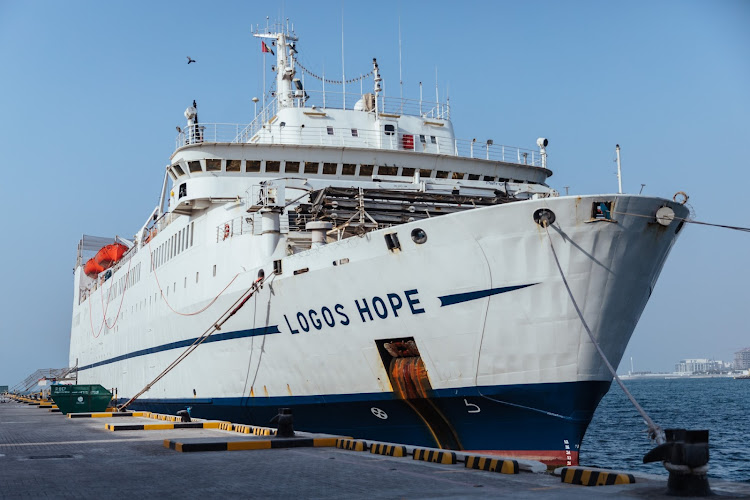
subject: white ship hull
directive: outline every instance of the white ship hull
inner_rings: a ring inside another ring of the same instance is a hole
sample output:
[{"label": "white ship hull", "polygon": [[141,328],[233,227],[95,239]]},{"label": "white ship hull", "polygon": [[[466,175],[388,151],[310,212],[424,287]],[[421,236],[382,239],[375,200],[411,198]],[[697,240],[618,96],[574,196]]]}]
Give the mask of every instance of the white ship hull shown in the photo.
[{"label": "white ship hull", "polygon": [[[545,459],[554,463],[576,463],[579,444],[598,402],[612,378],[590,340],[567,291],[549,243],[554,245],[564,274],[584,318],[612,365],[618,364],[677,234],[678,220],[665,227],[654,220],[656,209],[669,205],[680,218],[687,215],[682,205],[655,198],[619,194],[519,201],[411,222],[285,256],[282,248],[257,244],[263,236],[235,235],[225,239],[211,230],[228,218],[217,209],[197,219],[180,217],[149,243],[155,246],[193,222],[191,245],[161,268],[153,269],[149,251],[138,252],[105,283],[74,308],[70,363],[79,367],[78,383],[97,383],[117,389],[120,398],[130,398],[146,386],[247,291],[263,268],[266,278],[264,286],[220,330],[143,395],[137,404],[174,410],[192,405],[194,415],[224,415],[264,425],[280,405],[294,408],[297,428],[466,449],[494,450]],[[427,374],[428,403],[418,403],[399,395],[382,342],[391,339],[414,339]],[[592,202],[614,201],[612,220],[592,220]],[[534,221],[533,213],[542,207],[553,211],[557,219],[548,231]],[[137,281],[116,295],[110,290],[127,271],[138,268]],[[383,234],[396,232],[401,250],[388,250]],[[416,226],[427,232],[427,242],[417,245],[409,235]],[[273,260],[282,260],[282,274],[273,275]],[[216,302],[199,315],[181,316],[204,308],[218,295]],[[522,444],[515,436],[528,434]]]}]

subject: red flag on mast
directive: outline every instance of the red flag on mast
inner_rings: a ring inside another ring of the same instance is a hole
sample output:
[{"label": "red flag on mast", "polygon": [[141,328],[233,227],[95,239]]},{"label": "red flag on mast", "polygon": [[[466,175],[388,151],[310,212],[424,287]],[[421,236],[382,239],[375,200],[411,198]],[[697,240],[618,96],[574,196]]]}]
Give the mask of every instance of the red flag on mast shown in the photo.
[{"label": "red flag on mast", "polygon": [[261,41],[262,45],[262,52],[265,53],[270,53],[273,55],[275,55],[273,51],[266,45],[264,41]]}]

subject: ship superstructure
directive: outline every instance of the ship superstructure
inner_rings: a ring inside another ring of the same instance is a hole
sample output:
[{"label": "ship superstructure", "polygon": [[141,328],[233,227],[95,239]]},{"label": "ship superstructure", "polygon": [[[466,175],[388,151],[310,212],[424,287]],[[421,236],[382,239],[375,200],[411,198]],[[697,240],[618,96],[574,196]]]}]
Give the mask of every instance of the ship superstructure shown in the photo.
[{"label": "ship superstructure", "polygon": [[[85,237],[79,245],[70,356],[82,383],[102,383],[126,399],[138,393],[258,283],[263,284],[226,323],[134,403],[135,407],[171,412],[191,406],[193,415],[265,425],[281,406],[293,408],[297,428],[381,440],[538,458],[551,463],[575,464],[582,437],[599,401],[612,379],[581,323],[583,318],[611,362],[617,366],[688,210],[671,200],[623,194],[563,196],[547,185],[547,140],[540,137],[534,150],[456,139],[448,104],[384,97],[378,61],[372,61],[373,90],[354,95],[310,90],[298,76],[297,37],[284,28],[256,33],[266,50],[275,50],[276,89],[249,126],[198,122],[196,103],[189,107],[165,176],[161,200],[132,240],[118,240],[127,250],[108,268],[86,274],[87,252],[114,241]],[[563,276],[577,302],[571,302]]]}]

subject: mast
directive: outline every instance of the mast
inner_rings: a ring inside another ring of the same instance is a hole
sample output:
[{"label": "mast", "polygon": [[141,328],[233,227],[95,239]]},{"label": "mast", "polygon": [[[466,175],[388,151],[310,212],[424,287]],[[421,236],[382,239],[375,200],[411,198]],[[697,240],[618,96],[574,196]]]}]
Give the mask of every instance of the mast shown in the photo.
[{"label": "mast", "polygon": [[616,156],[617,166],[618,188],[618,193],[622,195],[622,187],[621,170],[620,151],[620,147],[618,143],[616,146]]},{"label": "mast", "polygon": [[295,75],[294,50],[291,43],[299,39],[287,30],[285,31],[272,32],[267,29],[265,33],[254,33],[253,37],[275,41],[277,62],[276,66],[277,100],[279,108],[288,107],[293,107],[293,80]]}]

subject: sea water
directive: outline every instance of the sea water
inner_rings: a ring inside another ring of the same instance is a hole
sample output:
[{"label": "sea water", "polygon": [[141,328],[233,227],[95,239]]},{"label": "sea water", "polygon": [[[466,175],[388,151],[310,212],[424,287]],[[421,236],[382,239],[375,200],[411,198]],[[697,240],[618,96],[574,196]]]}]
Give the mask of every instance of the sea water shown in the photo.
[{"label": "sea water", "polygon": [[[709,477],[734,481],[750,482],[750,381],[722,377],[715,378],[634,379],[623,382],[654,422],[662,428],[684,428],[690,430],[709,429]],[[581,446],[579,460],[582,465],[667,475],[661,462],[642,464],[642,457],[656,445],[649,440],[644,421],[618,385],[614,382],[597,409]]]}]

